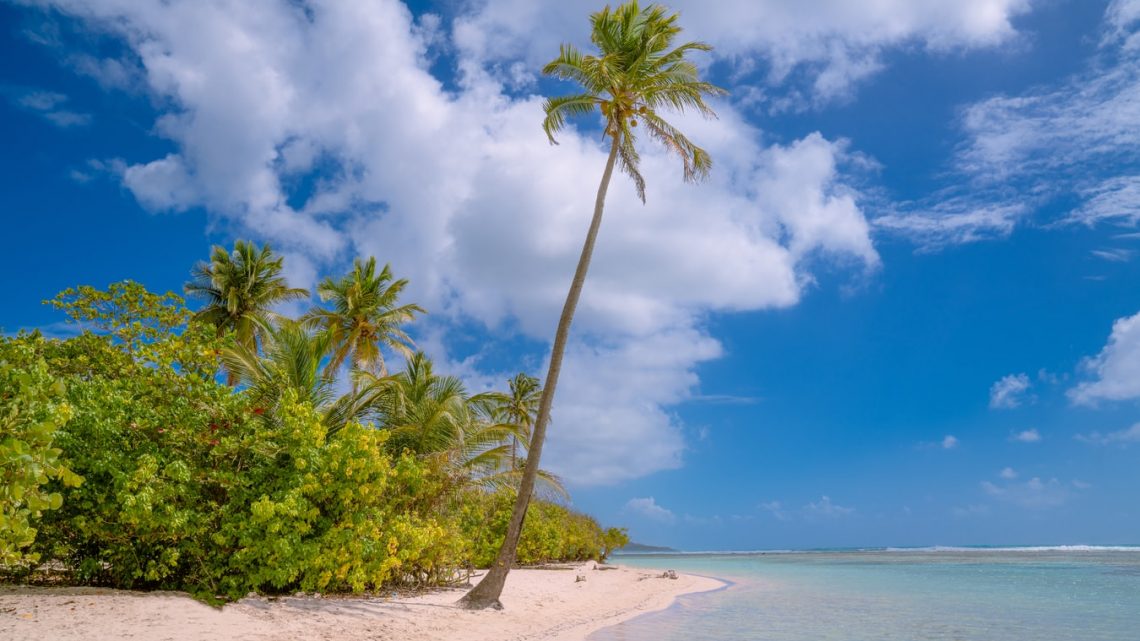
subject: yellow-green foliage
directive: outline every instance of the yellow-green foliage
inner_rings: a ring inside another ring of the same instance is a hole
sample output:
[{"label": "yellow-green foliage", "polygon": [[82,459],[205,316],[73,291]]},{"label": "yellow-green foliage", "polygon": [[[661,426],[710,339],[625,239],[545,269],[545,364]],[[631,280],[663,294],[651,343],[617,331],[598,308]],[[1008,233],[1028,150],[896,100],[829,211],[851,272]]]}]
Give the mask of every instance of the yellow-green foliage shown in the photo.
[{"label": "yellow-green foliage", "polygon": [[607,529],[602,533],[603,547],[603,559],[607,558],[611,553],[626,546],[631,542],[626,528],[611,527]]},{"label": "yellow-green foliage", "polygon": [[0,566],[36,561],[38,556],[24,552],[35,540],[37,522],[45,511],[59,509],[63,502],[63,495],[46,487],[49,481],[55,478],[69,486],[76,486],[83,480],[60,462],[61,450],[53,444],[58,427],[66,423],[70,416],[70,408],[64,400],[64,383],[49,376],[45,362],[29,359],[30,350],[24,349],[20,355],[11,350],[0,351]]},{"label": "yellow-green foliage", "polygon": [[216,577],[221,593],[241,594],[250,589],[273,591],[295,587],[313,591],[362,591],[393,583],[431,583],[454,568],[460,547],[436,518],[415,509],[417,500],[438,490],[423,464],[407,454],[392,460],[383,447],[386,433],[351,424],[327,441],[319,417],[311,408],[286,401],[286,410],[273,421],[254,421],[251,433],[219,444],[218,453],[240,459],[253,454],[246,486],[234,494],[223,513],[219,530],[209,538],[218,548],[232,553],[223,576]]},{"label": "yellow-green foliage", "polygon": [[[594,518],[549,501],[533,500],[529,507],[517,553],[517,562],[524,565],[558,561],[603,560],[607,551],[605,535]],[[463,497],[459,509],[462,535],[470,544],[470,563],[480,567],[488,565],[493,561],[504,536],[514,501],[514,493],[505,491],[493,493],[472,492]]]},{"label": "yellow-green foliage", "polygon": [[[0,575],[26,576],[39,560],[61,570],[64,582],[129,588],[186,590],[206,599],[240,597],[251,591],[361,591],[396,585],[432,585],[453,579],[458,568],[489,563],[502,540],[513,497],[508,493],[487,494],[463,483],[444,458],[393,448],[387,428],[349,422],[330,436],[325,414],[295,389],[285,388],[270,408],[258,404],[257,397],[217,381],[218,353],[230,339],[198,326],[178,329],[189,315],[176,295],[157,296],[130,282],[103,291],[85,287],[67,292],[55,303],[74,318],[100,329],[62,341],[34,334],[0,338],[0,519]],[[600,558],[610,546],[594,520],[552,503],[536,502],[530,510],[519,554],[520,563]]]},{"label": "yellow-green foliage", "polygon": [[74,417],[56,438],[68,461],[89,482],[68,491],[62,508],[45,519],[34,549],[72,570],[72,581],[122,587],[184,589],[206,597],[238,597],[250,591],[360,591],[388,584],[423,584],[440,581],[460,562],[462,544],[434,512],[425,508],[441,490],[441,480],[410,454],[393,459],[384,447],[386,432],[351,424],[329,439],[318,413],[288,394],[272,416],[212,379],[181,375],[171,368],[119,358],[119,348],[107,339],[93,336],[62,342],[27,336],[11,340],[75,371],[80,362],[88,365],[68,386]]}]

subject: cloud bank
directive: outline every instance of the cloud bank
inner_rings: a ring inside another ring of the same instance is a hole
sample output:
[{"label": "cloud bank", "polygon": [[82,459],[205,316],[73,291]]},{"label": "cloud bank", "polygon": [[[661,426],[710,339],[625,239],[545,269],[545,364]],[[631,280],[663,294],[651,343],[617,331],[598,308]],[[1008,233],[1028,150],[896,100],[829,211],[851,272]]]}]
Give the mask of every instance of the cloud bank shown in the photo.
[{"label": "cloud bank", "polygon": [[[374,255],[413,280],[408,297],[433,310],[430,330],[445,351],[449,332],[474,325],[497,337],[516,334],[535,341],[548,341],[583,238],[604,156],[594,135],[569,131],[555,148],[540,134],[541,98],[519,90],[496,52],[478,49],[478,40],[499,41],[490,3],[446,31],[437,16],[416,17],[400,2],[160,2],[59,0],[43,3],[126,45],[132,60],[85,59],[97,69],[128,68],[160,107],[153,132],[174,144],[174,153],[116,163],[122,181],[143,206],[159,212],[203,207],[240,234],[272,242],[287,255],[293,273],[311,277],[343,266],[356,254]],[[678,125],[710,150],[717,163],[711,181],[696,187],[681,184],[679,166],[661,150],[647,145],[643,170],[649,181],[648,206],[640,205],[630,185],[616,180],[579,315],[551,428],[548,466],[575,484],[612,483],[680,465],[685,447],[684,427],[668,408],[694,394],[699,384],[695,368],[723,351],[701,325],[707,314],[794,306],[813,281],[812,267],[824,260],[863,273],[880,265],[857,189],[844,176],[853,157],[846,142],[812,134],[784,145],[772,145],[729,104],[719,104],[720,120],[679,119]],[[1005,30],[1001,11],[989,22],[980,8],[976,18],[902,29],[897,37],[921,32],[932,47],[982,41]],[[448,87],[429,71],[439,49],[457,51],[455,75]],[[1018,3],[975,2],[971,6],[1011,7]],[[570,25],[586,25],[576,6]]]}]

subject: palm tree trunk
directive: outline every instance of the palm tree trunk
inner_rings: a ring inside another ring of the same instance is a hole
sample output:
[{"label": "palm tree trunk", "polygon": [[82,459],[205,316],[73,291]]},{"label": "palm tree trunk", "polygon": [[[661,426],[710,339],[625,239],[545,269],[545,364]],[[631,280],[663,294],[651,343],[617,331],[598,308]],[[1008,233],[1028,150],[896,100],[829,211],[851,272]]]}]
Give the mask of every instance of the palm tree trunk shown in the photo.
[{"label": "palm tree trunk", "polygon": [[495,561],[484,578],[460,600],[459,604],[467,609],[502,608],[500,597],[508,574],[516,558],[517,548],[526,514],[535,484],[555,390],[571,325],[588,270],[602,218],[605,200],[619,149],[619,134],[614,135],[607,163],[598,189],[593,216],[573,279],[559,321],[552,349],[550,365],[544,386],[518,493],[504,541]]}]

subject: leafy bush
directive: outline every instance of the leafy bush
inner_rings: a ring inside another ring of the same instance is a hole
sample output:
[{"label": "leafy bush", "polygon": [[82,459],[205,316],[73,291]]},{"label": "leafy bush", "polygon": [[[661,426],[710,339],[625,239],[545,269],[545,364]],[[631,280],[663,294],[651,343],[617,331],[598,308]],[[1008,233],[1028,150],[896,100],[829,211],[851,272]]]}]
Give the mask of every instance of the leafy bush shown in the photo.
[{"label": "leafy bush", "polygon": [[36,337],[24,337],[58,373],[68,376],[68,397],[74,417],[58,434],[57,443],[72,468],[88,480],[81,486],[67,491],[63,508],[46,517],[35,547],[45,558],[60,561],[78,582],[131,587],[183,588],[188,577],[208,562],[213,553],[201,543],[212,530],[216,512],[226,500],[225,479],[218,477],[232,468],[213,453],[220,427],[241,429],[248,411],[243,400],[208,378],[180,374],[174,367],[139,361],[126,355],[106,337],[88,334],[66,341],[51,341]]},{"label": "leafy bush", "polygon": [[[605,536],[597,521],[590,516],[576,512],[560,504],[536,499],[529,506],[515,561],[522,565],[562,561],[603,560],[607,551]],[[513,492],[501,491],[493,493],[472,492],[464,496],[460,504],[458,517],[463,538],[469,543],[469,560],[474,566],[485,567],[493,562],[505,533],[515,498]]]},{"label": "leafy bush", "polygon": [[394,583],[419,585],[437,582],[457,565],[463,545],[431,511],[419,509],[440,488],[427,466],[408,454],[394,459],[384,450],[385,432],[351,424],[329,440],[318,413],[290,396],[271,417],[249,403],[247,398],[210,379],[179,375],[174,369],[119,358],[119,347],[104,337],[89,336],[62,342],[24,336],[24,342],[78,374],[77,363],[87,363],[68,388],[74,417],[56,438],[70,464],[89,480],[82,486],[68,491],[64,507],[45,519],[35,549],[71,570],[71,581],[135,588],[183,589],[208,598],[219,595],[235,598],[252,591],[360,591]]},{"label": "leafy bush", "polygon": [[229,559],[215,579],[219,592],[237,596],[250,590],[273,591],[295,588],[312,591],[362,591],[393,583],[418,585],[436,583],[455,567],[461,547],[443,524],[429,513],[416,509],[416,502],[437,490],[426,466],[407,454],[394,460],[384,451],[385,432],[350,424],[326,442],[326,430],[311,407],[294,404],[275,422],[255,420],[244,435],[224,439],[217,449],[220,456],[240,461],[249,470],[242,475],[243,486],[235,488],[221,516],[218,530],[209,539]]},{"label": "leafy bush", "polygon": [[54,478],[67,486],[77,486],[83,480],[61,463],[61,450],[53,445],[57,431],[70,417],[70,406],[63,401],[64,387],[63,382],[50,376],[43,360],[30,360],[30,351],[13,346],[0,352],[0,567],[36,561],[39,556],[25,552],[35,539],[37,522],[45,511],[60,509],[64,497],[46,486]]},{"label": "leafy bush", "polygon": [[602,535],[603,545],[603,551],[602,556],[603,560],[609,557],[611,553],[626,546],[631,542],[626,528],[620,528],[612,527],[605,530]]}]

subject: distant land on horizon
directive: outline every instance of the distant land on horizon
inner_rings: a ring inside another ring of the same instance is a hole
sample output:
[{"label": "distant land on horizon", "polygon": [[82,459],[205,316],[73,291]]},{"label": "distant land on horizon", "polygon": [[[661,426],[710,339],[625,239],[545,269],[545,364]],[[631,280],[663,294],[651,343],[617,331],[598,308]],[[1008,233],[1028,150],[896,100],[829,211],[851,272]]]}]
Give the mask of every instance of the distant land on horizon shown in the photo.
[{"label": "distant land on horizon", "polygon": [[619,549],[620,552],[678,552],[679,550],[670,547],[649,545],[633,542],[632,542]]}]

